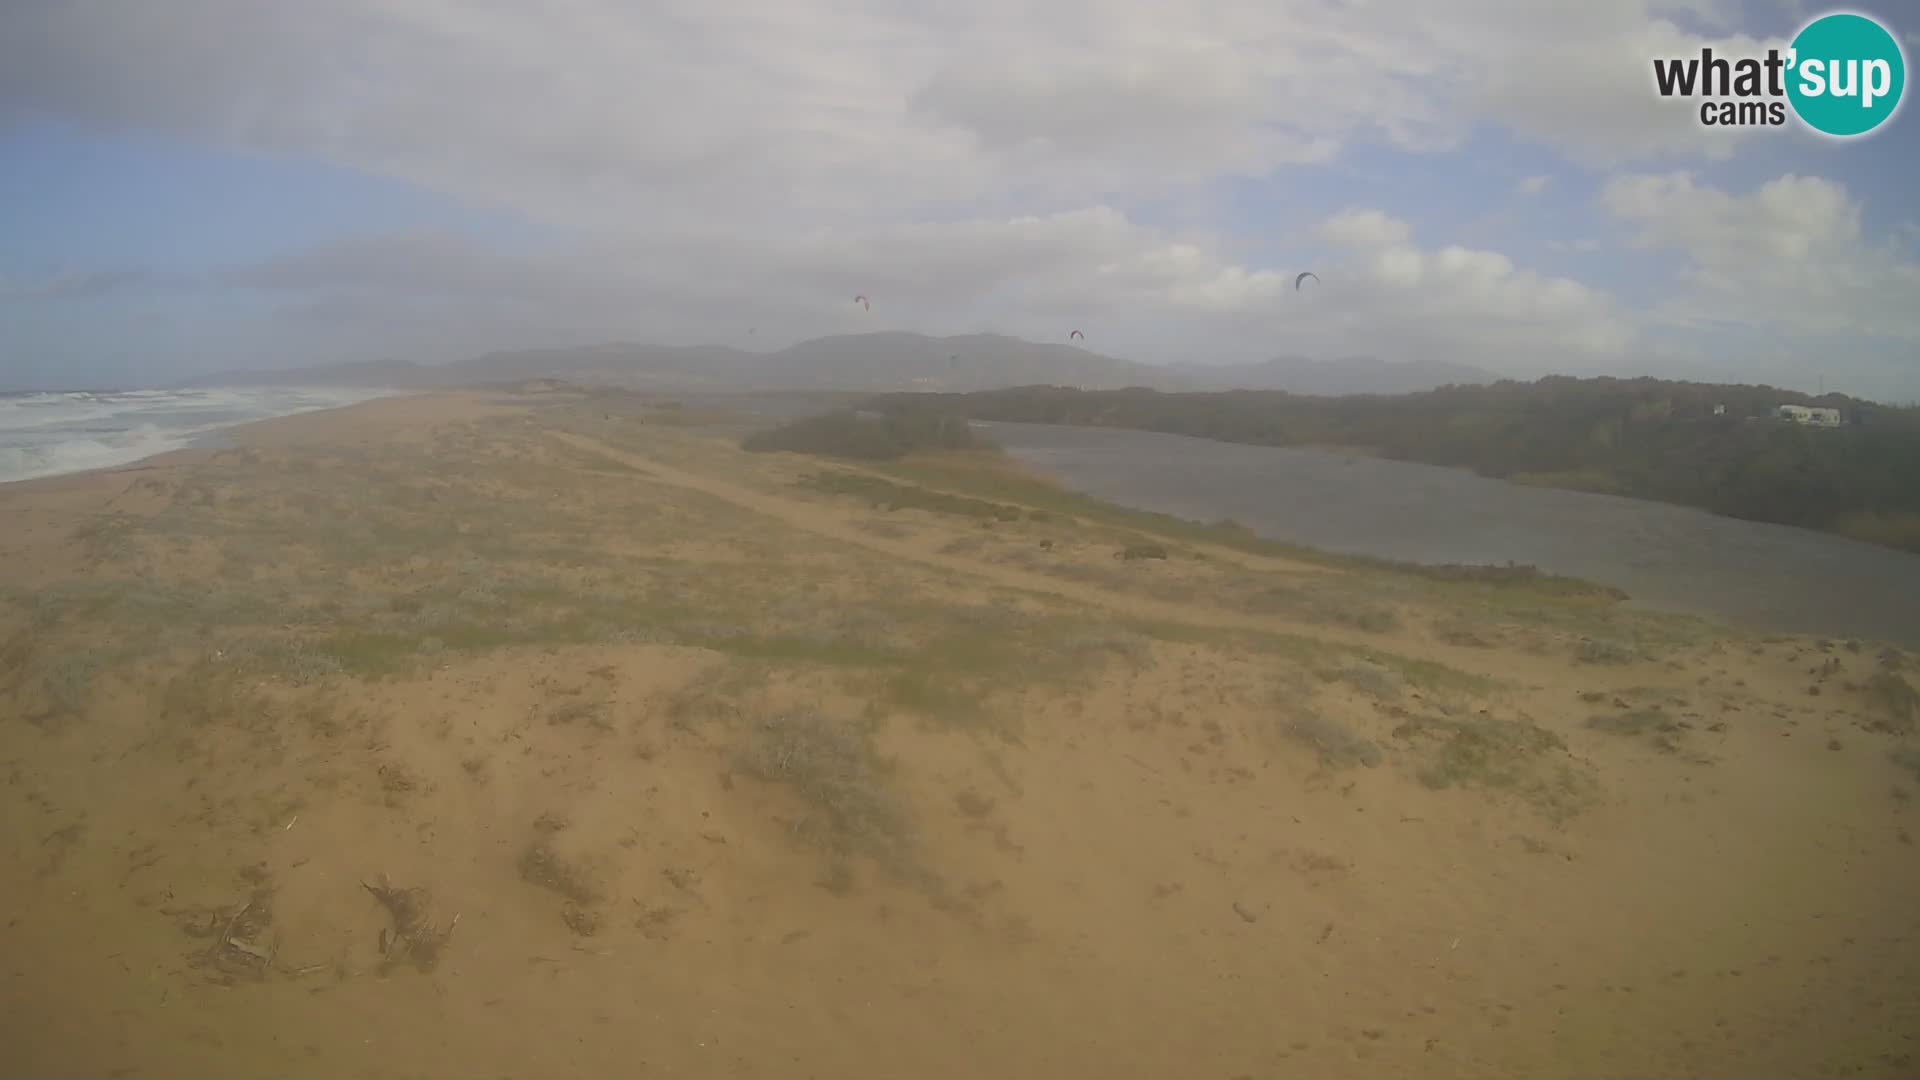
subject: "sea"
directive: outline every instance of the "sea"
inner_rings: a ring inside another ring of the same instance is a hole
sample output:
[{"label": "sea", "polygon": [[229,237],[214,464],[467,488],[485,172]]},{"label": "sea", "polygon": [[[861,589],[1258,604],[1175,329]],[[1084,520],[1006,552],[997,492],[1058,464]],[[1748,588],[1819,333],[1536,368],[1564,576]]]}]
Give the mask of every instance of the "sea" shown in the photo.
[{"label": "sea", "polygon": [[400,392],[396,390],[330,388],[234,388],[110,390],[0,393],[0,483],[120,466],[171,450],[217,443],[221,430],[252,421],[348,405]]}]

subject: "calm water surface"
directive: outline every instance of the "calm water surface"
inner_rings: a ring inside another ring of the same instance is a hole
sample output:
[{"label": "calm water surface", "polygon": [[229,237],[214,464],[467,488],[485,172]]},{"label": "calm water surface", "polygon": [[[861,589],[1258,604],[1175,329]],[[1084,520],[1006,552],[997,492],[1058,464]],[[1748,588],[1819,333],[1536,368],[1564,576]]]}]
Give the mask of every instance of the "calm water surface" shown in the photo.
[{"label": "calm water surface", "polygon": [[1511,484],[1461,470],[1312,451],[1240,445],[1150,432],[985,422],[977,426],[1021,461],[1049,473],[1074,490],[1125,505],[1206,521],[1230,516],[1266,536],[1335,551],[1431,563],[1520,563],[1623,588],[1643,607],[1708,616],[1774,631],[1874,638],[1920,645],[1920,556],[1797,528],[1735,520],[1680,506]]}]

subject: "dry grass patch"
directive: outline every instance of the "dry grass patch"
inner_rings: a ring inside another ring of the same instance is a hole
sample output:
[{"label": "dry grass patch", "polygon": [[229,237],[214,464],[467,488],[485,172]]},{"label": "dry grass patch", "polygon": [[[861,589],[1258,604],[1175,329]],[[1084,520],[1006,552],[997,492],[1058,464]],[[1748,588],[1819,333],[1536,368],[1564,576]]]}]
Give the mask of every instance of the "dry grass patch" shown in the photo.
[{"label": "dry grass patch", "polygon": [[800,804],[800,813],[785,823],[795,835],[838,856],[865,855],[889,870],[903,870],[913,862],[909,807],[890,784],[889,769],[863,731],[810,710],[791,710],[764,716],[754,722],[738,761],[741,771],[760,780],[785,786]]},{"label": "dry grass patch", "polygon": [[1913,732],[1920,723],[1920,692],[1903,676],[1891,670],[1882,670],[1874,674],[1864,686],[1865,693],[1876,714],[1867,721],[1867,729],[1892,734],[1908,734]]},{"label": "dry grass patch", "polygon": [[1657,706],[1623,713],[1593,715],[1585,724],[1589,729],[1641,740],[1664,753],[1679,753],[1684,747],[1687,725],[1673,718]]},{"label": "dry grass patch", "polygon": [[1392,734],[1420,749],[1423,759],[1415,774],[1422,784],[1435,790],[1458,787],[1516,794],[1553,821],[1566,821],[1589,806],[1597,794],[1598,785],[1587,771],[1566,760],[1554,761],[1568,752],[1563,738],[1528,721],[1499,719],[1485,714],[1467,717],[1419,717],[1402,722]]},{"label": "dry grass patch", "polygon": [[1319,714],[1302,713],[1283,719],[1279,728],[1281,734],[1314,750],[1323,766],[1337,770],[1363,766],[1369,768],[1377,767],[1383,759],[1382,750],[1374,741],[1359,734],[1343,721]]}]

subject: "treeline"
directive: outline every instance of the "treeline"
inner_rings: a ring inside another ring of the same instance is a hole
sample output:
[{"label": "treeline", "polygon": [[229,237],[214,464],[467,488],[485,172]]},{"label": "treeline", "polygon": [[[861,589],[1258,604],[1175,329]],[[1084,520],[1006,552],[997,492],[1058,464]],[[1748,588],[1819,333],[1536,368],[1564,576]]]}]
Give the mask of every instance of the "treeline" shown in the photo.
[{"label": "treeline", "polygon": [[914,451],[941,450],[977,450],[995,447],[974,435],[965,418],[952,408],[928,409],[897,403],[885,411],[843,410],[802,419],[747,435],[741,444],[744,449],[757,452],[787,451],[863,460],[894,460]]},{"label": "treeline", "polygon": [[[877,397],[868,407],[891,413],[956,414],[976,419],[1128,428],[1271,446],[1335,446],[1388,458],[1468,468],[1486,476],[1687,504],[1730,516],[1841,532],[1868,541],[1920,551],[1920,409],[1886,406],[1834,394],[1818,397],[1762,386],[1731,386],[1638,379],[1552,377],[1536,381],[1456,386],[1410,395],[1318,398],[1271,391],[1164,393],[1148,390],[1094,391],[1033,387],[965,394],[899,394]],[[1846,422],[1838,429],[1817,428],[1774,418],[1780,403],[1838,408]]]}]

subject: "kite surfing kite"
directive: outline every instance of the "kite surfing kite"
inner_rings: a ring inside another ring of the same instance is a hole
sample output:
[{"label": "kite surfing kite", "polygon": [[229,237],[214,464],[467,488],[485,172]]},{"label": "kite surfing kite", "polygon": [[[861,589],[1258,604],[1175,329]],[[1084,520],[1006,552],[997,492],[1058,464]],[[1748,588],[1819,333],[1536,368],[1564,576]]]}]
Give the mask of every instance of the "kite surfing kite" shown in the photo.
[{"label": "kite surfing kite", "polygon": [[1070,340],[1075,339],[1079,339],[1084,340],[1084,334],[1079,330],[1076,329],[1070,332]]},{"label": "kite surfing kite", "polygon": [[870,311],[870,306],[868,299],[865,295],[855,295],[854,301]]},{"label": "kite surfing kite", "polygon": [[1297,275],[1295,283],[1296,291],[1299,291],[1305,279],[1311,277],[1318,282],[1320,281],[1317,275],[1310,271],[1304,272]]}]

